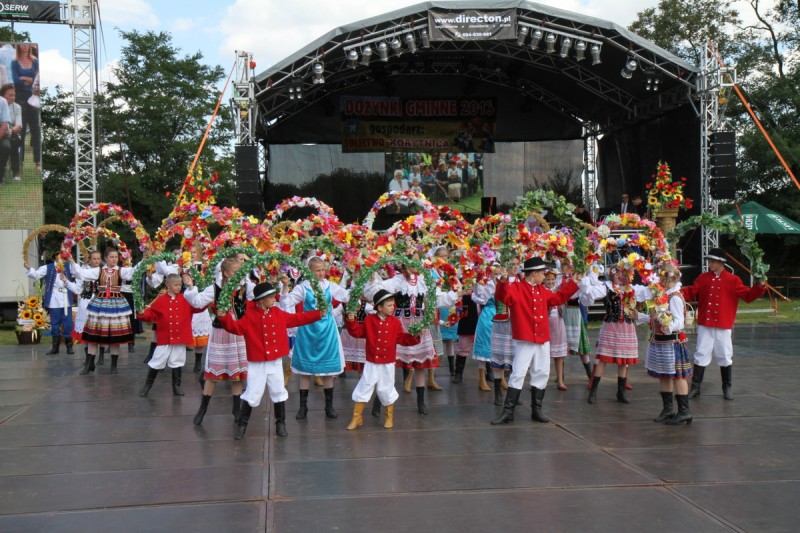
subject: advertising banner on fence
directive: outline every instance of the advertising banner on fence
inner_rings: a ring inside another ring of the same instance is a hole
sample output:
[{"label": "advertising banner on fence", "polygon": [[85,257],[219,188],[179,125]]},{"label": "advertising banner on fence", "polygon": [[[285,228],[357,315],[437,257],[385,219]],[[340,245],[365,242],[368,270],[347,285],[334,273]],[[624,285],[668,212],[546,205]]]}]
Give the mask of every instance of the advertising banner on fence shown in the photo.
[{"label": "advertising banner on fence", "polygon": [[431,99],[404,99],[393,97],[343,96],[339,99],[342,122],[342,152],[414,152],[435,150],[441,152],[459,151],[477,153],[494,153],[494,137],[497,102],[495,98]]},{"label": "advertising banner on fence", "polygon": [[431,40],[469,41],[480,40],[493,40],[516,39],[516,9],[495,11],[464,10],[456,11],[442,11],[428,10],[429,35]]},{"label": "advertising banner on fence", "polygon": [[5,0],[0,0],[0,21],[58,22],[61,22],[60,11],[60,3],[55,1]]}]

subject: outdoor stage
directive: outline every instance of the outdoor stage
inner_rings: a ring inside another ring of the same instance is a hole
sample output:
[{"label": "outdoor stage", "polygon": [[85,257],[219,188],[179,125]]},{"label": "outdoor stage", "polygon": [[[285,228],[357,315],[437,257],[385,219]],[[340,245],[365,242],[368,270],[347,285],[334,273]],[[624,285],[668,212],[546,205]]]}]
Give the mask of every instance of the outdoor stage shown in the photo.
[{"label": "outdoor stage", "polygon": [[354,372],[336,382],[337,421],[324,419],[322,389],[311,390],[308,420],[296,422],[296,377],[291,381],[286,439],[276,438],[264,404],[254,411],[245,440],[234,442],[228,387],[220,387],[201,428],[191,425],[201,394],[191,371],[184,375],[185,398],[173,398],[168,375],[160,375],[147,399],[137,397],[146,372],[141,362],[147,345],[139,341],[136,354],[122,355],[119,376],[108,375],[108,363],[92,376],[77,376],[83,356],[43,356],[48,347],[0,347],[0,531],[237,531],[320,532],[324,531],[439,532],[501,531],[534,528],[538,531],[795,531],[797,526],[796,508],[800,485],[800,355],[800,330],[794,324],[735,327],[734,402],[722,401],[717,367],[708,369],[702,397],[690,404],[695,420],[691,426],[669,427],[651,422],[661,407],[657,382],[646,377],[641,364],[632,369],[631,406],[616,403],[614,373],[601,382],[597,406],[586,404],[586,378],[575,357],[567,363],[568,392],[559,392],[551,385],[545,398],[545,412],[554,422],[544,425],[530,422],[530,395],[524,390],[515,423],[497,428],[488,424],[497,412],[490,393],[477,391],[475,363],[468,362],[463,385],[450,385],[446,367],[438,369],[438,381],[446,390],[428,394],[431,415],[417,415],[414,394],[399,393],[394,430],[385,430],[368,413],[359,431],[345,431],[353,408],[349,395],[356,382]]}]

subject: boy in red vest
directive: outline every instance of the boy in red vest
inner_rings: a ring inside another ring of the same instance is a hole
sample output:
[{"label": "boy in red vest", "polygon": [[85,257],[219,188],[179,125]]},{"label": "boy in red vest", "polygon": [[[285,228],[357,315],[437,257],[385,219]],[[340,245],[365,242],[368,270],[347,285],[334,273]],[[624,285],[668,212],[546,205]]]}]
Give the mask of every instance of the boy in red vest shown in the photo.
[{"label": "boy in red vest", "polygon": [[265,282],[255,286],[253,293],[253,300],[247,303],[247,310],[240,320],[233,319],[230,313],[217,311],[217,316],[222,327],[230,333],[243,336],[245,341],[248,364],[247,389],[241,396],[241,409],[233,439],[240,440],[244,437],[253,407],[258,407],[267,386],[274,406],[276,435],[283,437],[287,435],[285,421],[285,403],[288,398],[288,393],[285,387],[281,359],[289,354],[290,349],[287,328],[303,326],[319,320],[327,313],[316,310],[299,313],[288,313],[275,306],[276,302],[277,290],[271,283]]},{"label": "boy in red vest", "polygon": [[535,257],[525,261],[522,270],[525,279],[514,283],[508,283],[508,274],[505,268],[501,270],[501,275],[496,287],[495,298],[510,308],[512,337],[514,341],[514,361],[502,413],[499,417],[491,422],[492,426],[513,421],[515,409],[526,374],[530,368],[532,403],[532,420],[546,424],[549,420],[542,412],[542,404],[549,375],[550,365],[550,350],[549,307],[556,307],[565,303],[578,289],[576,282],[567,278],[556,293],[544,287],[543,283],[547,266],[541,258]]},{"label": "boy in red vest", "polygon": [[354,313],[348,314],[345,324],[348,332],[353,338],[366,338],[366,362],[360,379],[351,397],[355,403],[353,418],[347,428],[352,431],[363,424],[363,409],[375,391],[380,402],[387,407],[384,428],[389,429],[393,428],[393,410],[398,394],[394,386],[395,376],[396,345],[413,346],[420,343],[420,338],[404,332],[402,322],[394,316],[395,308],[395,296],[382,288],[373,295],[373,304],[377,313],[367,315],[362,323],[358,322]]},{"label": "boy in red vest", "polygon": [[711,248],[706,258],[709,270],[697,277],[692,286],[684,286],[681,291],[686,301],[698,301],[697,337],[692,382],[689,398],[697,398],[700,394],[705,368],[711,363],[712,353],[721,371],[723,397],[727,400],[733,400],[732,389],[732,331],[738,306],[738,298],[749,303],[762,296],[767,289],[764,280],[752,287],[745,286],[740,278],[726,270],[727,258],[725,252],[719,248]]},{"label": "boy in red vest", "polygon": [[157,329],[157,344],[152,357],[147,363],[149,368],[145,384],[139,393],[140,397],[146,397],[160,370],[168,366],[172,369],[172,387],[174,396],[184,396],[180,388],[182,369],[185,363],[186,347],[193,345],[193,337],[191,324],[193,313],[205,312],[205,309],[196,309],[189,304],[181,293],[182,285],[182,278],[176,274],[168,274],[165,279],[166,293],[160,295],[137,316],[143,321],[156,323]]}]

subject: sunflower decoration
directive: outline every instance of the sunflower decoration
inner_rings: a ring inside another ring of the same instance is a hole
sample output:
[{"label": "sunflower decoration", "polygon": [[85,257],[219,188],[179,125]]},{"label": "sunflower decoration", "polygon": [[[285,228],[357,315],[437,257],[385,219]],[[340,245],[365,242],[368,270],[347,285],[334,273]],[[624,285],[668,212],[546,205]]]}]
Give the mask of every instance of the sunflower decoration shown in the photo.
[{"label": "sunflower decoration", "polygon": [[33,314],[33,320],[39,322],[37,321],[42,321],[44,320],[44,316],[40,313],[38,312]]},{"label": "sunflower decoration", "polygon": [[35,295],[29,297],[24,294],[26,288],[20,285],[17,290],[18,308],[16,332],[24,332],[29,332],[35,338],[39,337],[42,333],[50,327],[48,314],[42,306],[42,301],[43,285],[39,283],[35,285],[36,289]]},{"label": "sunflower decoration", "polygon": [[31,320],[33,316],[32,312],[31,311],[26,309],[19,314],[20,318],[24,320]]},{"label": "sunflower decoration", "polygon": [[40,319],[38,320],[34,320],[34,324],[36,327],[37,328],[43,328],[45,327],[45,323],[44,320]]},{"label": "sunflower decoration", "polygon": [[34,310],[32,309],[37,309],[39,306],[39,302],[37,297],[33,296],[28,298],[27,303],[28,308]]}]

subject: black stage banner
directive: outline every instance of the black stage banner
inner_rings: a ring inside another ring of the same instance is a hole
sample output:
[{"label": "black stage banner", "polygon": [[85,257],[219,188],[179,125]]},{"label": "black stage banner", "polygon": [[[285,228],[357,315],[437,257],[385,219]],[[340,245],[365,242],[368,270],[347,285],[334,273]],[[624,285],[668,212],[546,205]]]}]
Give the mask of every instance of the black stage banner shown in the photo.
[{"label": "black stage banner", "polygon": [[466,10],[460,11],[440,11],[428,10],[429,35],[431,40],[440,41],[448,40],[453,41],[497,40],[516,39],[516,9],[508,9],[507,10],[493,11]]},{"label": "black stage banner", "polygon": [[9,0],[0,0],[0,20],[26,21],[37,22],[61,22],[60,11],[60,3],[56,1]]}]

